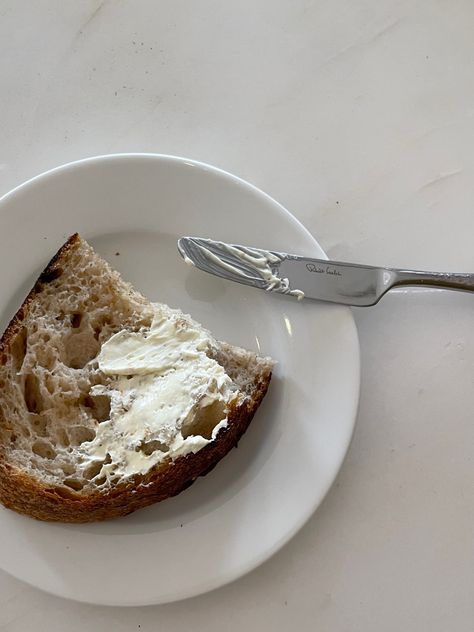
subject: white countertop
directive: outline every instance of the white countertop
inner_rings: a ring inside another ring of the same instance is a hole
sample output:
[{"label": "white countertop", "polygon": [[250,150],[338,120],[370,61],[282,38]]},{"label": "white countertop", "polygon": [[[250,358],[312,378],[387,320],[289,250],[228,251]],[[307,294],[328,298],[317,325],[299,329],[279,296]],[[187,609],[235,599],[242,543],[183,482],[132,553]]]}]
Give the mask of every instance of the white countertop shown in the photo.
[{"label": "white countertop", "polygon": [[[0,194],[49,167],[90,155],[126,151],[147,151],[181,155],[212,163],[249,180],[279,200],[309,228],[332,258],[386,265],[457,271],[474,271],[472,240],[474,228],[474,5],[468,0],[339,0],[141,1],[4,0],[0,2],[0,71],[1,75]],[[322,506],[298,535],[269,562],[234,584],[192,600],[158,607],[124,609],[87,606],[51,597],[0,573],[0,629],[8,631],[161,630],[317,630],[321,632],[471,631],[474,619],[474,296],[438,291],[393,292],[374,308],[355,311],[362,351],[361,405],[354,439],[340,475]]]}]

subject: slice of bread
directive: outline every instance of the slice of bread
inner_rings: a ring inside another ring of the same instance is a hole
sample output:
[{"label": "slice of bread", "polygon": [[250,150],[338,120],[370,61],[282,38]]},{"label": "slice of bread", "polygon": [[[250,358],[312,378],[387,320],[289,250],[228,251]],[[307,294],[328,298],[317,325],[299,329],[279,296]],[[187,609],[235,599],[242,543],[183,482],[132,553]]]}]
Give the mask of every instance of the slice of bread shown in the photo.
[{"label": "slice of bread", "polygon": [[[71,237],[52,259],[4,333],[0,343],[0,501],[7,507],[42,520],[70,522],[90,522],[121,516],[180,493],[199,476],[207,473],[241,439],[268,388],[273,364],[271,360],[214,339],[205,329],[177,310],[149,302],[127,283],[76,234]],[[128,349],[123,358],[130,358],[130,344],[151,344],[151,354],[120,368],[122,340]],[[167,359],[167,365],[156,358],[161,352]],[[115,355],[109,367],[104,358]]]}]

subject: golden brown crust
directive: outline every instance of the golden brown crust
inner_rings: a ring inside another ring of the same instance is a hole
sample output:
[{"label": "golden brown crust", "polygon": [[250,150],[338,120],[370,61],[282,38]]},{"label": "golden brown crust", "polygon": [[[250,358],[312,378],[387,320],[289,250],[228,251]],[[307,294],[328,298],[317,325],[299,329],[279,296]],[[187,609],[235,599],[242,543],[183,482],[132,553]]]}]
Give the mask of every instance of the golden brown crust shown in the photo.
[{"label": "golden brown crust", "polygon": [[105,493],[95,492],[87,494],[79,493],[60,487],[49,487],[5,462],[0,462],[0,499],[6,507],[42,520],[79,523],[104,520],[129,514],[136,510],[178,494],[192,484],[194,480],[210,471],[238,442],[250,423],[267,390],[271,377],[270,373],[259,385],[255,397],[230,411],[227,427],[222,429],[215,440],[199,451],[158,466],[142,477],[135,477]]},{"label": "golden brown crust", "polygon": [[[230,410],[227,426],[220,431],[216,439],[196,453],[159,464],[144,476],[136,476],[107,491],[77,492],[61,486],[49,486],[7,461],[0,445],[0,500],[6,507],[42,520],[79,523],[103,520],[126,515],[138,509],[176,495],[193,483],[196,478],[207,473],[236,445],[250,423],[268,388],[272,373],[268,372],[256,378],[255,389],[251,398],[247,398]],[[60,276],[62,261],[66,262],[71,250],[80,243],[80,237],[76,234],[71,236],[50,262],[10,323],[0,341],[0,363],[5,361],[5,353],[28,314],[30,304],[46,284]]]}]

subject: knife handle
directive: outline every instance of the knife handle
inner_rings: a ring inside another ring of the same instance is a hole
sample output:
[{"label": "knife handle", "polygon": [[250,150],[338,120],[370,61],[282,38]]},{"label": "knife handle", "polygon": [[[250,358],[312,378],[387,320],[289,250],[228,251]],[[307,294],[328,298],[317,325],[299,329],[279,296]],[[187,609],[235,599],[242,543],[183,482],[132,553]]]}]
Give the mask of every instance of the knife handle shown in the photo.
[{"label": "knife handle", "polygon": [[448,289],[471,292],[474,291],[474,273],[462,273],[426,272],[407,270],[392,270],[393,276],[393,281],[390,287],[405,286],[425,286],[443,289]]}]

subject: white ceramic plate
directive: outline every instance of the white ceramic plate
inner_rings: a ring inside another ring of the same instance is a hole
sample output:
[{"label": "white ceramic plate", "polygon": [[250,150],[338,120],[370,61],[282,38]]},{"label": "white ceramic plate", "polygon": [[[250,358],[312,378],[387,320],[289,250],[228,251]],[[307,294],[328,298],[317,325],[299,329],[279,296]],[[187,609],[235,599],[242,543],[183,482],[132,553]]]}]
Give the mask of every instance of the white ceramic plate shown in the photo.
[{"label": "white ceramic plate", "polygon": [[80,601],[116,605],[156,604],[196,595],[225,584],[261,564],[294,535],[321,502],[339,470],[351,438],[359,393],[359,346],[353,320],[349,309],[266,293],[211,277],[186,266],[177,254],[176,241],[181,234],[193,234],[323,258],[322,249],[298,221],[270,197],[237,177],[201,163],[172,157],[140,154],[99,157],[69,164],[32,179],[0,199],[0,326],[3,330],[43,266],[71,232],[80,231],[111,264],[148,297],[187,310],[220,338],[272,356],[278,363],[268,395],[241,443],[207,476],[175,498],[115,521],[81,526],[42,523],[0,508],[0,567],[20,579],[52,593]]}]

